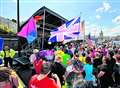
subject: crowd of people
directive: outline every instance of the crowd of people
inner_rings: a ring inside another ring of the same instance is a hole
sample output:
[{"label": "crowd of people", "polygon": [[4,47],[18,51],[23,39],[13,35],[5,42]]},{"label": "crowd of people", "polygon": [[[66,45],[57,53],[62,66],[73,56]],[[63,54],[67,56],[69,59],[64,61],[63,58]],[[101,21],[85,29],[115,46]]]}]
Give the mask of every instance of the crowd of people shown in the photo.
[{"label": "crowd of people", "polygon": [[114,45],[105,44],[97,46],[90,47],[82,44],[72,43],[68,44],[67,44],[59,46],[55,46],[54,48],[50,48],[46,50],[38,51],[40,50],[35,49],[29,59],[30,59],[31,64],[33,64],[35,71],[34,75],[32,76],[30,81],[29,84],[29,88],[105,88],[114,87],[119,88],[120,86],[120,47],[112,46]]},{"label": "crowd of people", "polygon": [[[39,50],[35,49],[33,50],[33,54],[30,55],[29,59],[34,68],[33,73],[28,86],[30,88],[107,88],[111,87],[116,88],[120,88],[120,46],[111,45],[106,43],[98,46],[94,46],[84,45],[81,43],[70,43],[68,44],[61,45],[57,46],[48,48],[50,49],[44,50]],[[0,59],[2,59],[4,63],[4,65],[0,67],[0,88],[18,88],[19,85],[17,77],[15,74],[15,71],[11,70],[13,69],[13,60],[15,53],[15,51],[7,46],[5,46],[4,50],[0,52]]]}]

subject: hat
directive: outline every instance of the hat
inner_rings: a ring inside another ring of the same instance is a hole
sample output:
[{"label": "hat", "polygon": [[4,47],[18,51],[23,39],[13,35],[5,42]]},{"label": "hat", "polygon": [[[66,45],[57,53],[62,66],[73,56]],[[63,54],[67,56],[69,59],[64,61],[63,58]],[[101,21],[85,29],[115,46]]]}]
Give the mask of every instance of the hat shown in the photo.
[{"label": "hat", "polygon": [[39,52],[39,50],[38,49],[34,49],[33,52],[34,54]]}]

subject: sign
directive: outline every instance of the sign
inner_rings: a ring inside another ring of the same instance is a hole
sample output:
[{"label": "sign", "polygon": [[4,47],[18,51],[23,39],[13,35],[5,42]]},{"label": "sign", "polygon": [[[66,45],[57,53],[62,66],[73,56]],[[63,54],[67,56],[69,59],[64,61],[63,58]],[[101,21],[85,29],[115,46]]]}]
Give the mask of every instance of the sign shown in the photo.
[{"label": "sign", "polygon": [[0,51],[3,50],[4,43],[4,39],[2,38],[0,38]]}]

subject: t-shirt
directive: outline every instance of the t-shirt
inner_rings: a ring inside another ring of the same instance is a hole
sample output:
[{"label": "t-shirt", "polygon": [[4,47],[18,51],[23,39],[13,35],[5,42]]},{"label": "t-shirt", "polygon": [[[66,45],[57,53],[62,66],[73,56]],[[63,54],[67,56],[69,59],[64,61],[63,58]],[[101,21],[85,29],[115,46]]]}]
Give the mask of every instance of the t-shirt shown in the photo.
[{"label": "t-shirt", "polygon": [[56,81],[48,77],[46,77],[40,80],[37,79],[38,75],[34,75],[31,79],[29,83],[29,88],[58,88],[56,83],[54,82]]},{"label": "t-shirt", "polygon": [[35,60],[34,63],[34,67],[37,74],[39,74],[41,70],[41,68],[43,61],[42,59],[38,60]]},{"label": "t-shirt", "polygon": [[86,64],[86,57],[84,57],[81,55],[80,54],[79,60],[84,64]]},{"label": "t-shirt", "polygon": [[85,74],[85,80],[90,81],[94,80],[93,79],[93,73],[92,75],[93,71],[93,65],[88,64],[84,65],[84,68],[83,68],[85,72],[86,76]]},{"label": "t-shirt", "polygon": [[61,63],[55,62],[52,66],[51,74],[52,73],[57,74],[60,80],[60,82],[63,86],[64,83],[64,80],[63,76],[65,73],[66,69]]}]

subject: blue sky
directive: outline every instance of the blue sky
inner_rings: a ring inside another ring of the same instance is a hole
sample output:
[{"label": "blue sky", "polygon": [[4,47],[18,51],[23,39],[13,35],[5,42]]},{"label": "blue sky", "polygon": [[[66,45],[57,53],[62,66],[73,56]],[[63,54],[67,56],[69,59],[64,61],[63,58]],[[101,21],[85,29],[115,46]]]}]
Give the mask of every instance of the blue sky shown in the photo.
[{"label": "blue sky", "polygon": [[[100,31],[103,30],[105,36],[106,35],[110,35],[108,36],[114,35],[112,36],[120,34],[120,1],[118,0],[20,0],[20,21],[24,21],[28,19],[30,16],[40,8],[43,6],[45,6],[57,13],[66,18],[69,20],[73,18],[81,15],[81,20],[85,20],[86,33],[87,35],[90,31],[93,36],[95,32],[96,37]],[[13,18],[16,19],[16,1],[18,0],[0,0],[0,16],[11,19]]]}]

